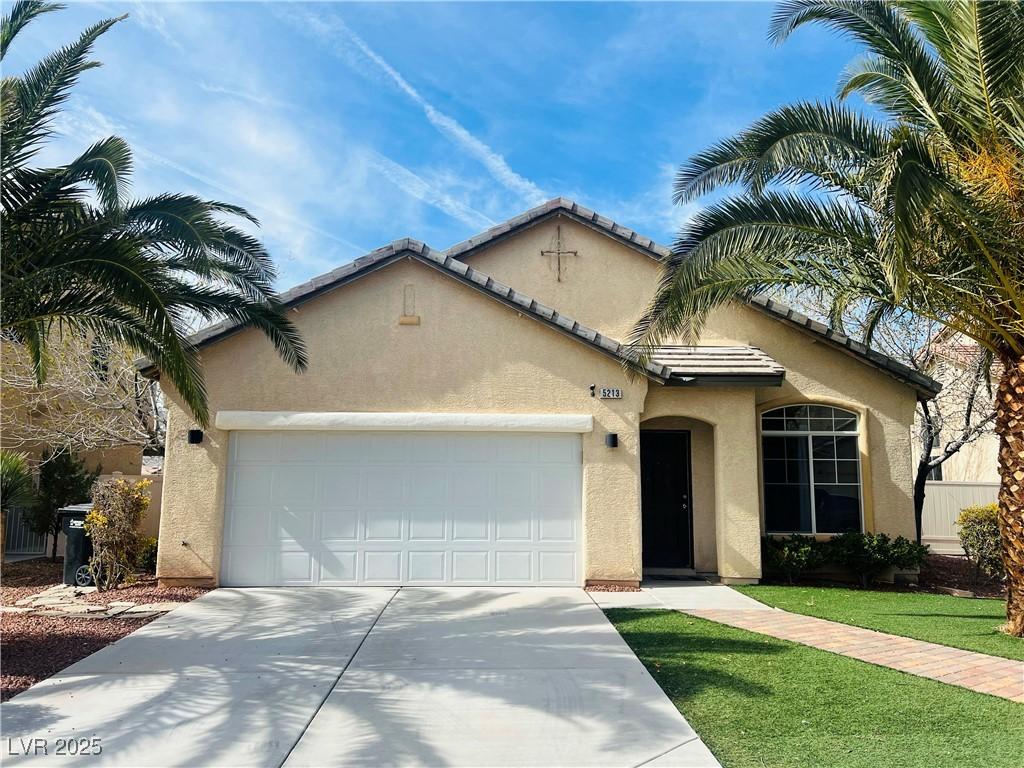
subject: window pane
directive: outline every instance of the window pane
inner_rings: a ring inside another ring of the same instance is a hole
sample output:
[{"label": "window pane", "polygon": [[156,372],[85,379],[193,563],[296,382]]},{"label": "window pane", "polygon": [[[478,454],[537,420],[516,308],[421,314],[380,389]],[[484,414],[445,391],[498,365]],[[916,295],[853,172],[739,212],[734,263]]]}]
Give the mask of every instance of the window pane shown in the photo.
[{"label": "window pane", "polygon": [[773,437],[770,436],[762,438],[762,451],[764,459],[785,459],[785,438],[781,437]]},{"label": "window pane", "polygon": [[838,408],[833,408],[834,418],[837,420],[843,419],[844,420],[853,420],[855,424],[857,418],[857,414],[850,411]]},{"label": "window pane", "polygon": [[[855,460],[839,460],[837,463],[836,481],[840,483],[851,483],[855,484],[859,482],[858,473],[858,462]],[[817,473],[815,477],[818,481]]]},{"label": "window pane", "polygon": [[792,460],[801,460],[806,462],[808,458],[808,446],[806,437],[785,437],[786,455],[787,459]]},{"label": "window pane", "polygon": [[816,485],[823,483],[836,483],[836,465],[834,461],[830,460],[816,460],[814,463],[814,480]]},{"label": "window pane", "polygon": [[764,483],[786,483],[786,462],[781,460],[767,459],[764,462]]},{"label": "window pane", "polygon": [[816,436],[812,438],[813,450],[814,459],[830,459],[835,458],[836,453],[835,444],[836,438],[820,436]]},{"label": "window pane", "polygon": [[843,459],[858,459],[857,438],[853,437],[835,437],[836,457]]},{"label": "window pane", "polygon": [[833,410],[831,406],[811,405],[809,408],[809,415],[811,418],[826,419],[831,423],[833,416]]},{"label": "window pane", "polygon": [[842,417],[837,416],[834,423],[834,429],[838,432],[851,432],[856,431],[857,427],[856,422],[856,418]]},{"label": "window pane", "polygon": [[787,483],[791,483],[808,484],[810,479],[809,477],[808,462],[805,460],[790,460],[785,463],[787,470]]},{"label": "window pane", "polygon": [[805,485],[765,485],[765,518],[766,530],[770,532],[811,532],[811,517],[809,487]]},{"label": "window pane", "polygon": [[762,429],[765,431],[781,431],[785,429],[785,420],[781,418],[762,418]]},{"label": "window pane", "polygon": [[838,533],[860,530],[859,488],[855,485],[815,485],[815,501],[817,532],[822,533]]},{"label": "window pane", "polygon": [[827,419],[817,418],[811,418],[809,421],[811,431],[826,432],[833,432],[833,422],[831,418]]},{"label": "window pane", "polygon": [[787,419],[792,418],[805,418],[808,416],[809,406],[803,405],[799,405],[795,406],[787,406],[785,409],[785,415]]}]

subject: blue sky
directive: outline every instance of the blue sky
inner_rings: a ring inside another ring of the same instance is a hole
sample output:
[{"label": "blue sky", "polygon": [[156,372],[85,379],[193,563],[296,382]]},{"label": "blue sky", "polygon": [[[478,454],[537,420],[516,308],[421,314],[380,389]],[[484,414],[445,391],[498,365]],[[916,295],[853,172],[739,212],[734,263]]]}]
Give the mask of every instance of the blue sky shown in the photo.
[{"label": "blue sky", "polygon": [[689,155],[740,129],[772,107],[799,99],[829,98],[842,67],[856,54],[854,46],[820,29],[804,29],[779,48],[765,39],[773,5],[761,3],[400,3],[77,3],[30,25],[8,55],[7,70],[20,70],[102,17],[130,14],[103,37],[95,52],[105,67],[85,74],[58,126],[61,135],[40,159],[47,164],[67,160],[94,140],[115,132],[128,138],[136,152],[135,196],[165,191],[191,192],[243,205],[262,219],[261,233],[279,264],[283,289],[400,237],[411,236],[442,249],[552,196],[565,195],[665,243],[692,209],[671,205],[671,174]]}]

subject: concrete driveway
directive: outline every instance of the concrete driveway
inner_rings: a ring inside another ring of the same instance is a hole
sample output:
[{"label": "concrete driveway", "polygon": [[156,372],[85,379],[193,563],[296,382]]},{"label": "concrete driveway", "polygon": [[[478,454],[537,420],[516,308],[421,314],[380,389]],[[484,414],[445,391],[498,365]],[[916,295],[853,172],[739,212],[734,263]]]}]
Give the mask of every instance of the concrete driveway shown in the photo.
[{"label": "concrete driveway", "polygon": [[[107,764],[138,766],[189,765],[328,766],[338,765],[587,766],[717,766],[717,762],[584,591],[577,589],[369,588],[219,589],[171,613],[2,705],[4,765]],[[100,755],[57,755],[58,740],[97,737]]]}]

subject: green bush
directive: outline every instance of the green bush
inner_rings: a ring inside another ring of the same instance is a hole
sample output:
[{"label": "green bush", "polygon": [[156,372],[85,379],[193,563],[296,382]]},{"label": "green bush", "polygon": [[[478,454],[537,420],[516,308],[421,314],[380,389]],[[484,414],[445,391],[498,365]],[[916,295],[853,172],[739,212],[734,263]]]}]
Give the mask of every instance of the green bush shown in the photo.
[{"label": "green bush", "polygon": [[156,569],[158,545],[158,541],[156,537],[148,537],[142,539],[138,559],[138,567],[147,573],[155,574]]},{"label": "green bush", "polygon": [[929,552],[929,547],[907,539],[899,535],[892,543],[890,564],[900,570],[911,570],[921,568]]},{"label": "green bush", "polygon": [[835,536],[828,544],[828,559],[836,564],[846,568],[859,578],[862,586],[866,587],[877,578],[879,574],[889,567],[900,569],[910,569],[919,567],[928,553],[927,546],[919,545],[901,536],[894,540],[884,533],[873,534],[869,533],[849,532]]},{"label": "green bush", "polygon": [[825,559],[825,550],[822,543],[809,536],[793,535],[786,538],[765,537],[762,541],[762,549],[764,565],[769,573],[784,575],[791,585],[806,572],[822,565]]},{"label": "green bush", "polygon": [[976,577],[983,573],[992,578],[1002,578],[1004,574],[998,523],[998,504],[967,507],[960,514],[957,520],[961,545],[969,561],[974,565]]},{"label": "green bush", "polygon": [[93,544],[93,553],[89,565],[95,584],[102,591],[133,580],[135,567],[138,561],[142,541],[138,529],[149,504],[148,487],[151,481],[132,482],[122,479],[97,482],[93,489],[93,509],[87,514],[84,527]]}]

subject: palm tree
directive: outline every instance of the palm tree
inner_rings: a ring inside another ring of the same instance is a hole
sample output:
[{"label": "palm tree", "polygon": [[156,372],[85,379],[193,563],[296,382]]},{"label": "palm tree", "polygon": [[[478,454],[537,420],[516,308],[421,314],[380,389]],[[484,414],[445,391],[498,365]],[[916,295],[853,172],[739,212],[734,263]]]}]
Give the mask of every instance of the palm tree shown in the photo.
[{"label": "palm tree", "polygon": [[[857,41],[866,52],[843,73],[836,102],[794,104],[770,113],[744,131],[691,158],[678,172],[674,198],[682,203],[719,189],[724,196],[698,213],[680,232],[654,301],[633,332],[638,352],[663,337],[696,337],[711,310],[728,302],[769,290],[812,289],[830,298],[832,322],[839,323],[846,312],[862,313],[868,342],[877,320],[908,309],[975,340],[998,361],[997,430],[1000,437],[1000,525],[1003,557],[1008,575],[1007,631],[1024,637],[1024,3],[950,0],[786,0],[777,7],[769,37],[779,43],[804,24],[819,23]],[[844,102],[855,93],[873,106],[873,114],[861,113]]]},{"label": "palm tree", "polygon": [[0,449],[0,563],[5,553],[7,515],[11,510],[31,504],[34,499],[34,494],[32,474],[25,454]]},{"label": "palm tree", "polygon": [[[81,74],[99,64],[88,59],[93,43],[124,16],[92,25],[74,42],[54,52],[20,76],[5,77],[2,82],[2,134],[0,138],[0,169],[3,183],[0,228],[3,291],[0,318],[3,336],[25,346],[40,379],[46,376],[47,340],[55,333],[71,333],[126,347],[146,356],[175,387],[200,424],[208,424],[206,392],[197,351],[185,340],[189,323],[228,318],[261,330],[274,344],[281,357],[298,372],[307,366],[303,344],[294,325],[286,318],[273,287],[276,273],[269,254],[259,240],[222,220],[225,215],[259,223],[241,207],[182,194],[163,194],[136,201],[128,197],[133,154],[124,139],[115,136],[99,141],[66,166],[34,169],[29,164],[52,133],[52,122]],[[21,30],[35,18],[62,6],[40,0],[19,0],[1,22],[0,60]]]}]

